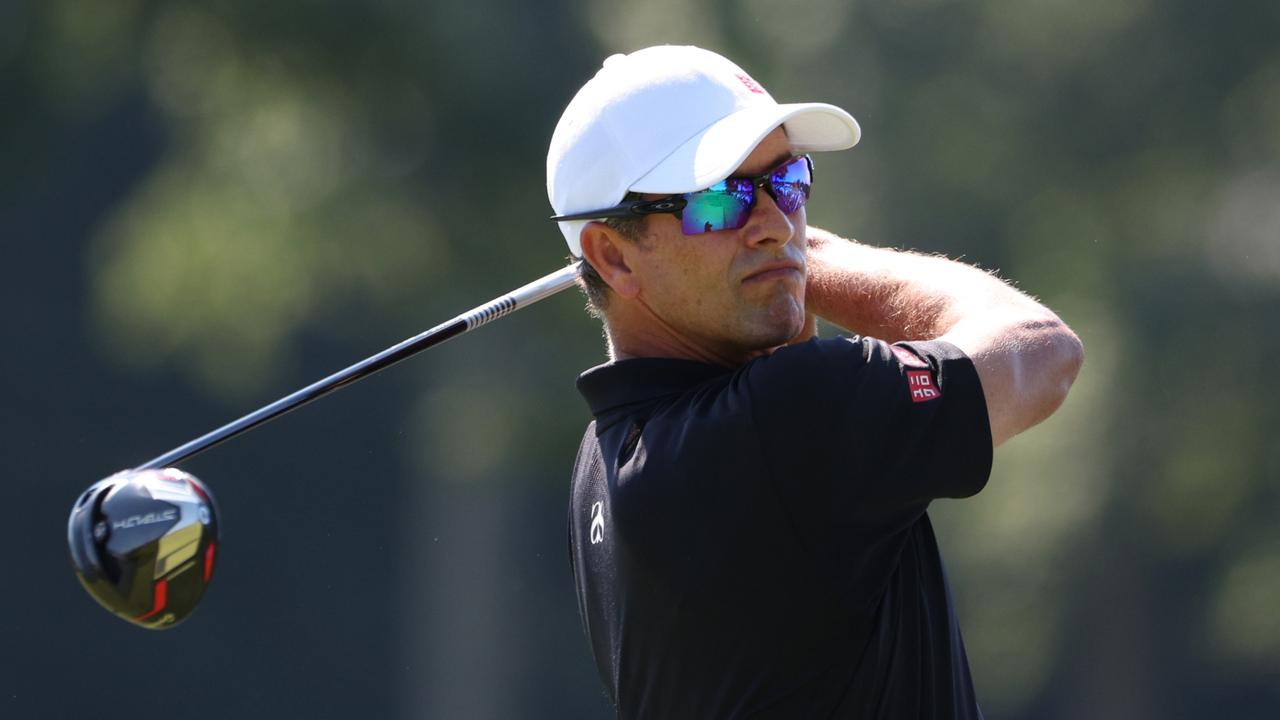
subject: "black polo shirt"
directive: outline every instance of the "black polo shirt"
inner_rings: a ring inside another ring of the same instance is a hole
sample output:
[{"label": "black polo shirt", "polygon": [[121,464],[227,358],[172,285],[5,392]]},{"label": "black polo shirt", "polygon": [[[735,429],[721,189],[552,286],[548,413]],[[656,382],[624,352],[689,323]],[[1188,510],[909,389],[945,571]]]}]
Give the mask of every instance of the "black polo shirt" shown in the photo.
[{"label": "black polo shirt", "polygon": [[981,718],[934,533],[925,511],[933,498],[970,496],[982,489],[990,472],[992,446],[984,395],[974,366],[956,347],[940,341],[890,344],[857,337],[818,340],[783,348],[734,370],[676,358],[629,359],[584,372],[577,383],[595,418],[584,436],[574,471],[569,520],[570,551],[583,625],[604,683],[622,718]]}]

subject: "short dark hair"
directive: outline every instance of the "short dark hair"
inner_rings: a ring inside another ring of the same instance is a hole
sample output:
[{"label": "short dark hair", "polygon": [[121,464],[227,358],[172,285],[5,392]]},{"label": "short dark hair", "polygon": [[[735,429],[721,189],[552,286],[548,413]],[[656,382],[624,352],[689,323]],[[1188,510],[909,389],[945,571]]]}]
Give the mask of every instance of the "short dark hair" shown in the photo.
[{"label": "short dark hair", "polygon": [[[610,288],[592,265],[584,258],[579,268],[578,279],[579,287],[587,297],[589,312],[596,317],[600,317],[607,306]],[[647,216],[631,216],[633,217],[607,218],[603,220],[604,224],[617,232],[628,242],[637,242],[643,237],[646,227]],[[623,200],[635,199],[641,196],[634,193],[628,193]]]}]

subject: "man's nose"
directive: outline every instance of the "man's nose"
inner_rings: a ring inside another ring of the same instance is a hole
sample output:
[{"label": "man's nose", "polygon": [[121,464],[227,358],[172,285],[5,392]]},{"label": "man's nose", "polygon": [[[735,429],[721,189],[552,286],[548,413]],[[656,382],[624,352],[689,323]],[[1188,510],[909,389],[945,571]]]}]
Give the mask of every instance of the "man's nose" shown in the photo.
[{"label": "man's nose", "polygon": [[751,245],[774,243],[784,246],[794,238],[796,230],[795,223],[779,209],[773,198],[762,188],[756,188],[757,197],[756,203],[743,230],[745,242]]}]

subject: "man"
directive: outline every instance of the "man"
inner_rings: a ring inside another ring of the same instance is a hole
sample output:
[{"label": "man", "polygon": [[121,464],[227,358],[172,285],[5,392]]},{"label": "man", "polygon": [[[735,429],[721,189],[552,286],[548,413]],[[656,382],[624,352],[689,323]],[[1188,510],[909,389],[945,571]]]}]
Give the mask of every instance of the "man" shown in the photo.
[{"label": "man", "polygon": [[[611,57],[569,104],[554,134],[548,159],[548,192],[572,254],[583,258],[582,283],[605,328],[611,362],[584,373],[577,382],[593,413],[575,465],[569,521],[572,564],[584,626],[602,679],[622,718],[981,718],[943,568],[926,509],[932,499],[975,495],[987,483],[993,447],[1046,418],[1061,404],[1084,358],[1081,343],[1054,313],[987,273],[949,260],[864,246],[807,225],[805,207],[813,179],[810,152],[851,148],[861,133],[852,116],[830,104],[779,105],[742,69],[715,53],[690,47],[657,47]],[[861,334],[850,338],[815,339],[815,315]]]}]

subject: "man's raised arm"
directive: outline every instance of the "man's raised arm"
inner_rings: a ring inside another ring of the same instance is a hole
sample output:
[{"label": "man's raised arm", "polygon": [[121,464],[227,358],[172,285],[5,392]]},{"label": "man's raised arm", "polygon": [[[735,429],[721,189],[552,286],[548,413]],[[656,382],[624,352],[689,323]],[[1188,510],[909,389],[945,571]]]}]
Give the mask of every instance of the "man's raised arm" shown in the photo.
[{"label": "man's raised arm", "polygon": [[946,340],[961,349],[974,363],[983,386],[995,446],[1046,419],[1061,405],[1083,362],[1084,350],[1079,339],[1056,314],[995,276],[969,265],[942,258],[861,245],[812,226],[808,228],[808,279],[805,304],[811,313],[860,334],[892,342],[904,340]]}]

